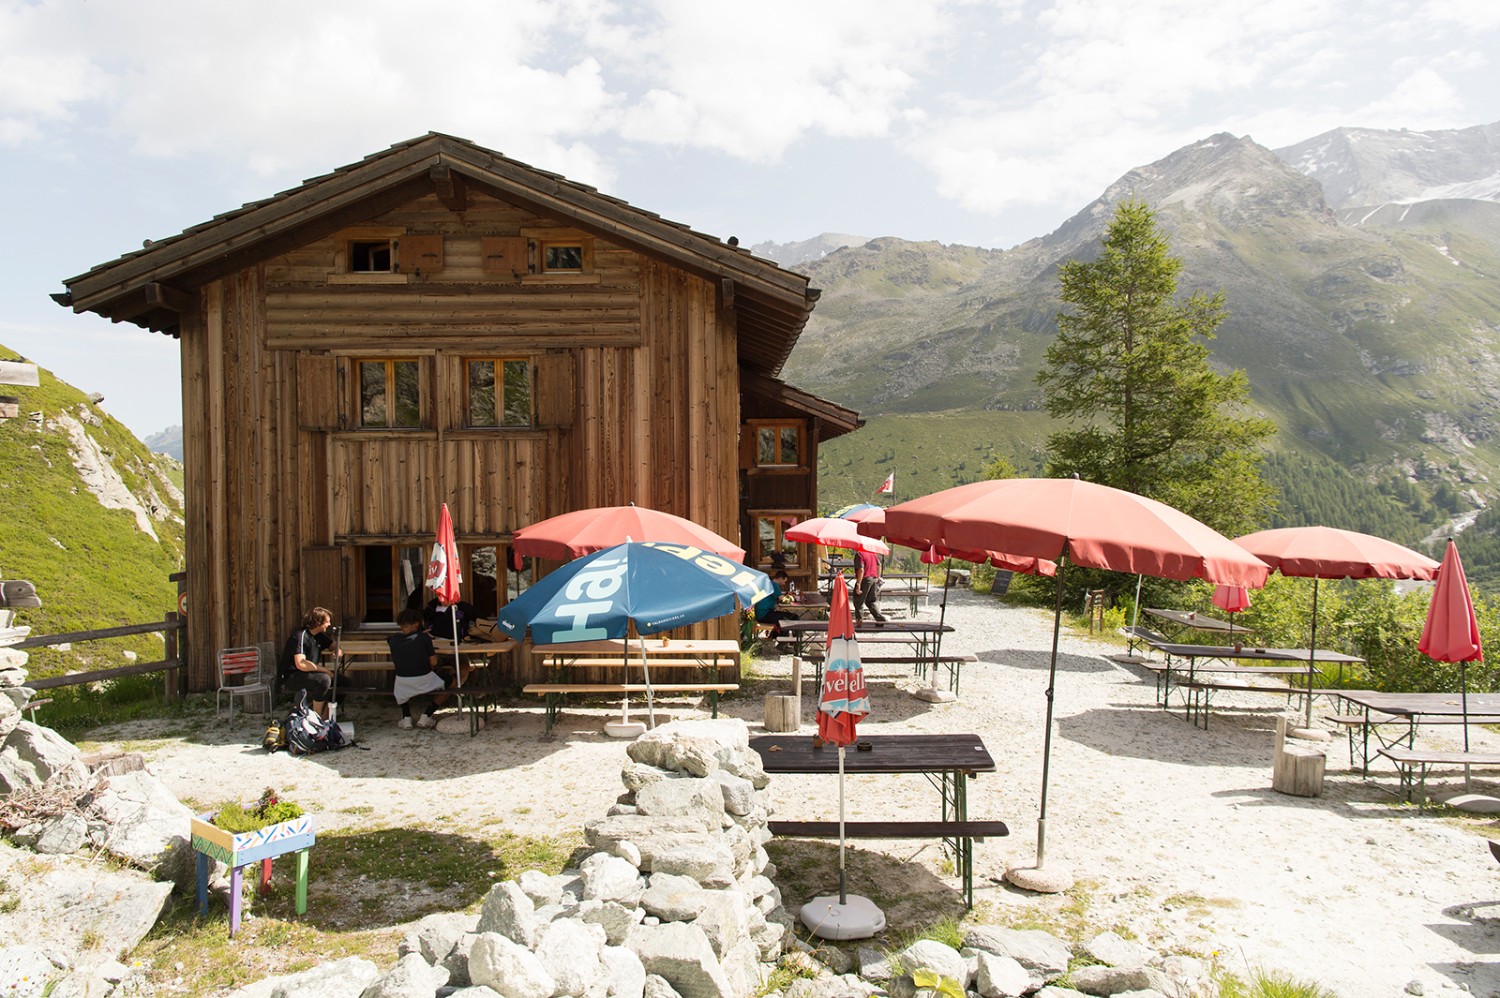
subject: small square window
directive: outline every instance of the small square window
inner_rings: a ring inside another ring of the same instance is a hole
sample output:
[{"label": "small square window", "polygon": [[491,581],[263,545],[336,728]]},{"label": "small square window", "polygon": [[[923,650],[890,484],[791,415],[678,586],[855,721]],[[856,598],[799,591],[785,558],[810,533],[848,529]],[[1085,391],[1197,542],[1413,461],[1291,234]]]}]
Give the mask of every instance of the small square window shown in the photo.
[{"label": "small square window", "polygon": [[485,359],[468,361],[466,365],[469,425],[473,427],[528,427],[532,425],[531,364],[523,359]]},{"label": "small square window", "polygon": [[755,460],[757,465],[763,467],[800,467],[800,455],[801,427],[797,424],[764,424],[756,427]]},{"label": "small square window", "polygon": [[360,400],[360,426],[374,428],[415,428],[421,426],[421,402],[420,363],[415,360],[374,360],[358,362]]},{"label": "small square window", "polygon": [[391,241],[387,240],[352,240],[349,246],[349,272],[354,273],[392,273],[393,255]]},{"label": "small square window", "polygon": [[543,247],[543,273],[582,273],[584,269],[584,256],[582,243],[545,243]]}]

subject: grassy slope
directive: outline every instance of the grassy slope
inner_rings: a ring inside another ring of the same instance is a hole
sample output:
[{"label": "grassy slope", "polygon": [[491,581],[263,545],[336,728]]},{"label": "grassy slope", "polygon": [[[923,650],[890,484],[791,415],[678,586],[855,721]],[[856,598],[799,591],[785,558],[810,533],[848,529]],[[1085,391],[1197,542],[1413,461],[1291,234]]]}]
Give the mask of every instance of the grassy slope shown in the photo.
[{"label": "grassy slope", "polygon": [[[131,512],[105,509],[82,484],[70,458],[67,436],[57,429],[32,425],[24,414],[40,410],[48,420],[63,412],[76,418],[81,410],[91,410],[102,418],[102,426],[85,426],[134,494],[146,494],[151,455],[122,424],[88,404],[85,395],[43,370],[39,387],[9,389],[21,399],[22,418],[0,423],[0,467],[7,469],[0,483],[0,576],[32,580],[43,602],[41,610],[18,610],[17,623],[32,626],[34,634],[48,634],[158,620],[175,607],[176,586],[167,576],[181,568],[183,537],[179,508],[171,518],[154,523],[161,542],[140,531]],[[50,675],[64,670],[125,664],[121,652],[133,649],[143,660],[160,658],[160,635],[143,636],[76,645],[71,653],[42,649],[32,651],[28,666],[34,676]],[[160,483],[155,490],[166,499]]]}]

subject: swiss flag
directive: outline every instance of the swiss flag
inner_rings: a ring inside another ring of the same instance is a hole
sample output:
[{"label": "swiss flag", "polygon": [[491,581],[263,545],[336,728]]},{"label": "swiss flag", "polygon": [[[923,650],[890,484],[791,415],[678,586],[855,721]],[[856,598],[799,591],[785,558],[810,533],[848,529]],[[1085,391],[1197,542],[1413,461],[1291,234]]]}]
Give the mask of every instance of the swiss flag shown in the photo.
[{"label": "swiss flag", "polygon": [[894,471],[887,476],[882,484],[877,490],[876,494],[894,494]]}]

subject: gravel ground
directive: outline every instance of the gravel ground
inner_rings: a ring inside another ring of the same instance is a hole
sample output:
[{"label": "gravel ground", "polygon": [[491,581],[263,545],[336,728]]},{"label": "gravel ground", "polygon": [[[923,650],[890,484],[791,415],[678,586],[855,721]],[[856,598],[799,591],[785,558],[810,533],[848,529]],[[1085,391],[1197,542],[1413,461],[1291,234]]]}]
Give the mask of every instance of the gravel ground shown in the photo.
[{"label": "gravel ground", "polygon": [[[1273,696],[1236,694],[1220,701],[1207,731],[1156,705],[1154,683],[1144,669],[1110,660],[1124,648],[1064,632],[1059,650],[1048,818],[1047,865],[1068,867],[1079,882],[1067,895],[1035,895],[1004,884],[1006,869],[1034,865],[1052,615],[1040,610],[1005,607],[986,595],[954,591],[944,652],[974,652],[980,661],[965,668],[958,701],[934,706],[911,695],[920,684],[905,667],[878,664],[867,669],[873,709],[861,732],[973,732],[981,735],[997,765],[970,786],[969,816],[1007,821],[1012,834],[976,846],[976,918],[1010,924],[1071,926],[1076,931],[1124,930],[1162,952],[1193,952],[1243,976],[1257,968],[1286,972],[1350,996],[1395,995],[1416,981],[1430,994],[1448,988],[1500,996],[1498,871],[1481,836],[1493,833],[1490,820],[1404,805],[1388,767],[1366,780],[1349,771],[1345,742],[1334,740],[1322,798],[1285,797],[1269,788],[1275,716],[1297,711]],[[182,798],[207,806],[237,787],[243,799],[269,783],[316,807],[324,828],[356,823],[372,808],[392,823],[438,824],[454,832],[502,827],[531,835],[559,835],[603,814],[619,794],[624,745],[603,736],[602,723],[619,709],[570,708],[553,739],[543,739],[541,711],[533,702],[509,705],[479,737],[395,728],[396,708],[368,699],[349,705],[360,742],[373,748],[302,760],[260,752],[257,721],[165,738],[159,725],[134,724],[96,733],[97,747],[144,748],[153,769]],[[850,852],[850,889],[881,897],[895,926],[958,912],[957,883],[934,843],[858,843]],[[921,777],[865,776],[846,782],[850,818],[926,817],[936,809],[936,793]],[[835,777],[774,778],[772,792],[778,818],[835,817]],[[761,662],[723,712],[762,728],[764,692],[787,690],[790,659]],[[826,843],[801,843],[776,850],[789,908],[810,878],[826,877],[836,849]],[[677,700],[658,713],[675,718],[707,716],[700,706]],[[802,729],[809,733],[816,692],[806,681]],[[1452,744],[1449,731],[1423,735],[1423,745]],[[1486,730],[1479,746],[1500,749],[1500,739]]]}]

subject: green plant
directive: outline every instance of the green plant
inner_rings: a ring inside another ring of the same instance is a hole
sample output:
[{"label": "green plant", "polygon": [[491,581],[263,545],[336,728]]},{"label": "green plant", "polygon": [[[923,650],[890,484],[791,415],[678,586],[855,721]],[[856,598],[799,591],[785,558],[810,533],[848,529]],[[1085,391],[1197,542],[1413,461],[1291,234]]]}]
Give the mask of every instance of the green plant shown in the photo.
[{"label": "green plant", "polygon": [[217,827],[231,833],[240,833],[252,831],[297,818],[304,813],[301,807],[294,802],[282,800],[274,788],[267,787],[255,804],[248,808],[237,802],[227,802],[219,806],[212,823]]},{"label": "green plant", "polygon": [[1232,972],[1217,968],[1212,975],[1218,987],[1220,998],[1338,998],[1335,992],[1315,982],[1300,980],[1280,971],[1271,971],[1259,967],[1253,968],[1248,982]]},{"label": "green plant", "polygon": [[954,978],[941,975],[934,971],[927,968],[918,968],[912,974],[914,984],[919,988],[928,988],[949,998],[965,998],[965,989],[963,983]]}]

